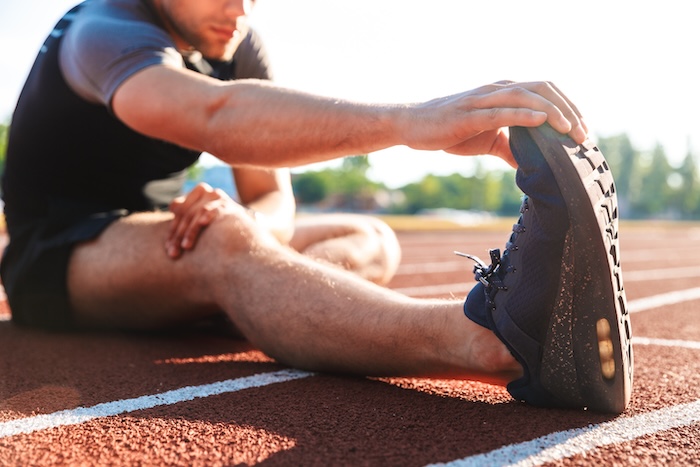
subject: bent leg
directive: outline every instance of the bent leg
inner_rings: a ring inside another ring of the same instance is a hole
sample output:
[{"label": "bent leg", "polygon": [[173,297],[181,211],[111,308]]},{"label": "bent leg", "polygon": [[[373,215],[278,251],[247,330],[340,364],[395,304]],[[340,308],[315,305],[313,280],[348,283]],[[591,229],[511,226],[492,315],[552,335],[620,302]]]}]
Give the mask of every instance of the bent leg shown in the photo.
[{"label": "bent leg", "polygon": [[79,245],[71,260],[69,271],[69,291],[77,316],[83,323],[123,327],[150,327],[201,317],[223,309],[244,336],[264,351],[281,362],[304,369],[345,372],[364,375],[403,375],[476,377],[504,382],[519,368],[501,342],[490,331],[464,318],[461,302],[412,299],[373,284],[345,271],[319,263],[280,245],[262,232],[247,215],[224,215],[205,230],[196,248],[174,261],[166,255],[163,247],[169,215],[150,213],[130,216],[113,224],[95,241]]},{"label": "bent leg", "polygon": [[369,216],[350,214],[331,214],[302,217],[297,220],[294,236],[290,242],[292,248],[311,258],[341,267],[358,275],[363,278],[379,284],[387,284],[396,272],[401,258],[401,250],[396,236],[390,227],[380,220]]}]

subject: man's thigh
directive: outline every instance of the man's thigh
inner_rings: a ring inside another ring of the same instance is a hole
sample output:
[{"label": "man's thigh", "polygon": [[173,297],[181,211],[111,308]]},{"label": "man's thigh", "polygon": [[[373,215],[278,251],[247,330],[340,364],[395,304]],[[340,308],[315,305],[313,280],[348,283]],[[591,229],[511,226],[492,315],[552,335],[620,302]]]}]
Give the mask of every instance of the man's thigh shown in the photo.
[{"label": "man's thigh", "polygon": [[13,322],[20,325],[56,330],[74,327],[73,315],[68,298],[66,283],[67,266],[74,247],[78,243],[98,237],[107,226],[124,215],[123,211],[113,211],[78,220],[70,220],[70,213],[48,219],[40,219],[20,224],[13,224],[10,229],[10,241],[4,252],[0,269],[3,283],[12,312]]},{"label": "man's thigh", "polygon": [[165,248],[171,214],[158,212],[132,214],[114,222],[97,238],[77,245],[69,261],[67,279],[70,301],[78,326],[141,329],[172,325],[213,315],[219,310],[207,295],[198,272],[206,254],[206,242],[201,242],[196,249],[173,261],[166,253]]}]

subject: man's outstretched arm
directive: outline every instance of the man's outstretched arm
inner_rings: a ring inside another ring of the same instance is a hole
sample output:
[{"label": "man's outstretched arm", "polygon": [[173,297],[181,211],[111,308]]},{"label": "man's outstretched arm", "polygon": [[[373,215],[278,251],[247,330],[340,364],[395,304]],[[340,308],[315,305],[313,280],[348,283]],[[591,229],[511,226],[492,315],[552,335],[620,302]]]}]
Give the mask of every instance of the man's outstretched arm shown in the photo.
[{"label": "man's outstretched arm", "polygon": [[498,83],[423,103],[395,105],[365,104],[318,96],[281,88],[265,81],[249,80],[223,82],[186,70],[163,66],[153,66],[140,71],[122,84],[113,97],[112,106],[116,116],[133,129],[147,135],[213,154],[233,166],[290,167],[362,153],[369,153],[395,145],[405,145],[416,149],[443,150],[462,155],[492,154],[508,160],[512,158],[502,128],[510,126],[537,126],[547,121],[560,132],[569,134],[580,143],[585,137],[585,128],[575,107],[553,86],[547,83]]}]

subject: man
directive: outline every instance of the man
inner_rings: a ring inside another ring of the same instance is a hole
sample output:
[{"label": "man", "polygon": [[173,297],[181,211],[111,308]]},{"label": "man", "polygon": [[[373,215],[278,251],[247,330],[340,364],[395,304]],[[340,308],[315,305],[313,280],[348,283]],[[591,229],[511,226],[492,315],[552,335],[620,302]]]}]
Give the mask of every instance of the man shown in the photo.
[{"label": "man", "polygon": [[[517,398],[539,405],[592,408],[620,413],[629,401],[631,367],[622,333],[620,304],[606,294],[594,318],[576,310],[592,303],[572,298],[573,320],[586,324],[583,338],[574,333],[572,346],[556,346],[568,337],[551,336],[550,323],[561,319],[557,299],[574,284],[558,284],[563,262],[570,254],[590,256],[593,267],[609,271],[592,282],[610,290],[612,265],[606,251],[588,253],[570,227],[579,222],[601,242],[608,225],[572,213],[572,202],[556,185],[582,185],[579,173],[553,174],[550,152],[564,147],[556,137],[536,142],[538,131],[509,140],[507,127],[539,127],[545,122],[575,145],[586,141],[586,128],[577,110],[551,83],[500,83],[414,105],[370,105],[310,95],[271,85],[262,45],[245,23],[251,0],[90,0],[71,10],[46,42],[27,81],[12,122],[4,184],[7,223],[11,239],[1,267],[15,323],[52,328],[150,328],[204,318],[223,311],[243,337],[280,361],[299,368],[361,374],[471,377],[506,383]],[[404,144],[415,149],[444,150],[458,155],[493,154],[513,164],[530,202],[503,258],[493,252],[491,266],[477,265],[478,282],[464,308],[461,302],[411,299],[371,283],[388,281],[398,265],[399,253],[395,237],[384,224],[364,218],[342,217],[304,224],[294,221],[294,204],[285,168]],[[169,212],[153,211],[153,187],[181,173],[204,150],[234,167],[241,205],[206,185],[173,200]],[[546,270],[534,298],[522,293],[532,286],[515,283],[515,264],[523,270]],[[517,327],[534,328],[528,335],[512,337],[499,314],[505,310]],[[591,350],[590,332],[612,352]],[[582,207],[585,213],[593,212],[597,197]],[[531,256],[522,266],[518,248]],[[542,234],[550,222],[558,223],[550,234]],[[567,353],[549,362],[560,349]]]}]

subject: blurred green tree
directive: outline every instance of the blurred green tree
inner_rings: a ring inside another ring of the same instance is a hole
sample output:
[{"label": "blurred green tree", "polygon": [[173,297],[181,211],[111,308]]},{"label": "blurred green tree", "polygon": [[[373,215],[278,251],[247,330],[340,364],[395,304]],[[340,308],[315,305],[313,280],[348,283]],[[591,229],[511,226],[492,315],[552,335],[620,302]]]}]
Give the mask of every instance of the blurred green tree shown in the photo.
[{"label": "blurred green tree", "polygon": [[640,159],[641,167],[638,178],[633,178],[634,186],[630,197],[631,207],[635,215],[643,217],[658,217],[667,212],[669,208],[668,204],[672,191],[669,180],[673,170],[662,146],[657,144],[650,154],[646,154]]},{"label": "blurred green tree", "polygon": [[294,176],[293,181],[293,189],[298,203],[303,204],[315,204],[325,199],[328,194],[328,178],[321,173],[312,171],[307,171]]},{"label": "blurred green tree", "polygon": [[680,184],[678,188],[678,204],[681,215],[685,218],[696,218],[700,217],[700,178],[698,175],[698,164],[692,151],[689,147],[687,154],[677,172],[679,176]]}]

